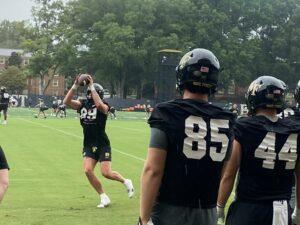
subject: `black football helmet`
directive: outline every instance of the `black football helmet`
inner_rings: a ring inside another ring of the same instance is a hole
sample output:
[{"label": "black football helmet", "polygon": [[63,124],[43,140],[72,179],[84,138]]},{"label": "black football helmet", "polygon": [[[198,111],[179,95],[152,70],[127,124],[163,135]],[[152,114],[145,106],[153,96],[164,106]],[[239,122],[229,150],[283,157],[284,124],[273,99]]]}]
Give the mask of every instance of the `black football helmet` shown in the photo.
[{"label": "black football helmet", "polygon": [[[93,85],[96,91],[100,97],[102,100],[104,96],[104,91],[103,87],[99,84],[97,83],[93,83]],[[87,90],[87,96],[89,96],[91,92],[90,87],[88,87]]]},{"label": "black football helmet", "polygon": [[3,93],[6,91],[6,87],[2,86],[1,85],[0,91]]},{"label": "black football helmet", "polygon": [[248,109],[250,114],[255,114],[256,108],[273,108],[277,110],[277,114],[283,111],[286,105],[285,102],[285,92],[287,87],[284,82],[272,76],[262,76],[259,77],[251,83],[245,96]]},{"label": "black football helmet", "polygon": [[220,69],[220,65],[218,60],[214,54],[210,51],[206,49],[201,48],[197,48],[185,54],[180,61],[178,66],[176,67],[177,79],[177,87],[181,93],[185,89],[186,89],[193,93],[204,93],[211,94],[216,92],[218,80],[218,76]]},{"label": "black football helmet", "polygon": [[298,104],[299,107],[300,103],[300,80],[299,80],[296,88],[295,89],[294,94],[294,98],[295,100]]}]

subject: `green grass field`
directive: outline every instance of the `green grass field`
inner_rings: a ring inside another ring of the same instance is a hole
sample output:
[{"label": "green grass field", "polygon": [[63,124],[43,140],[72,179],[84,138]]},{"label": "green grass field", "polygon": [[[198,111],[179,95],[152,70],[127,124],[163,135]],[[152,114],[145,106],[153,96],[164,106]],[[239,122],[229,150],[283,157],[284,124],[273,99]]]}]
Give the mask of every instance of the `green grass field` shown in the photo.
[{"label": "green grass field", "polygon": [[112,169],[119,171],[124,177],[132,178],[136,191],[134,198],[129,200],[124,185],[117,182],[104,179],[100,175],[99,167],[95,168],[103,183],[105,190],[112,202],[110,207],[103,209],[95,208],[99,201],[99,197],[89,184],[82,170],[82,130],[74,111],[68,110],[68,119],[51,117],[34,119],[35,109],[9,108],[8,125],[0,125],[0,143],[4,150],[11,169],[9,173],[10,179],[10,186],[0,207],[0,225],[93,225],[99,224],[104,225],[131,225],[136,223],[138,217],[139,195],[139,180],[147,150],[149,135],[149,130],[143,113],[135,113],[117,112],[118,120],[107,120],[107,132],[110,138],[113,151]]},{"label": "green grass field", "polygon": [[95,208],[99,201],[99,197],[89,184],[83,172],[81,151],[82,147],[82,129],[74,111],[68,110],[67,118],[48,117],[47,119],[39,118],[34,118],[35,109],[17,108],[9,108],[8,125],[0,125],[0,144],[4,150],[11,169],[9,173],[10,179],[10,186],[0,207],[0,225],[7,225],[129,225],[136,224],[139,212],[140,176],[146,155],[149,138],[149,128],[144,118],[145,112],[117,112],[117,120],[107,120],[107,132],[110,138],[113,151],[112,169],[119,171],[125,177],[133,180],[136,192],[132,199],[128,199],[124,186],[117,182],[105,179],[100,175],[99,166],[95,169],[104,186],[105,191],[109,196],[112,202],[110,207],[103,209]]}]

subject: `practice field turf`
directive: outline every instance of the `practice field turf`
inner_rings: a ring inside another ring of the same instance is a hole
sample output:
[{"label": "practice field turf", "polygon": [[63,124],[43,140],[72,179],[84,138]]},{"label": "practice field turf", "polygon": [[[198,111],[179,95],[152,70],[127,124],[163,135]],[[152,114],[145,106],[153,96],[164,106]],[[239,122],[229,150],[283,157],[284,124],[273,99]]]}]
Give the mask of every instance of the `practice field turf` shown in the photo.
[{"label": "practice field turf", "polygon": [[147,151],[150,130],[146,121],[144,112],[117,112],[117,120],[107,120],[107,130],[113,150],[112,168],[120,172],[124,177],[132,179],[136,192],[133,198],[129,200],[124,185],[117,182],[105,179],[100,174],[98,165],[96,171],[104,186],[105,191],[109,196],[112,202],[110,207],[103,209],[95,208],[99,201],[99,197],[89,184],[83,172],[82,165],[82,131],[76,112],[67,109],[67,118],[50,117],[50,108],[47,112],[48,119],[34,118],[37,110],[25,108],[9,108],[8,125],[0,125],[0,144],[4,150],[11,169],[9,173],[10,179],[10,186],[0,207],[0,225],[129,225],[136,224],[139,212],[140,177]]},{"label": "practice field turf", "polygon": [[9,173],[10,179],[10,186],[0,207],[0,225],[7,225],[110,225],[131,225],[136,223],[138,217],[139,193],[139,180],[147,150],[149,135],[148,126],[144,117],[146,113],[122,112],[117,112],[117,120],[107,120],[107,132],[110,138],[113,151],[112,169],[119,171],[125,177],[132,179],[135,187],[136,193],[132,199],[128,198],[125,188],[121,183],[105,179],[100,175],[99,167],[95,168],[103,183],[105,190],[112,202],[110,207],[103,209],[95,208],[99,201],[98,196],[89,184],[82,170],[82,130],[74,111],[68,110],[67,118],[48,117],[47,119],[39,118],[34,118],[35,109],[15,108],[9,108],[8,125],[0,125],[0,144],[4,150],[11,168]]}]

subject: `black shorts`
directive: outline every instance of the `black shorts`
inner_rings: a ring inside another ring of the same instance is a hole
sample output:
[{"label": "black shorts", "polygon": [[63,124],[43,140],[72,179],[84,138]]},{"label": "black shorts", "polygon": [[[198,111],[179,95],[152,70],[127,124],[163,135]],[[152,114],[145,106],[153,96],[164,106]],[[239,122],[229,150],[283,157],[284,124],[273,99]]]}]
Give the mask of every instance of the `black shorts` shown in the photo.
[{"label": "black shorts", "polygon": [[92,158],[95,160],[100,162],[105,161],[111,161],[111,148],[110,146],[98,147],[94,146],[92,147],[84,147],[83,150],[83,157],[87,157]]},{"label": "black shorts", "polygon": [[[275,221],[273,221],[274,215],[278,210],[278,205],[276,208],[277,210],[275,210],[274,202],[263,203],[249,202],[233,201],[229,208],[228,213],[226,219],[226,225],[266,225],[279,224]],[[292,225],[291,218],[291,209],[287,201],[285,201],[286,209],[285,224]],[[280,207],[281,212],[285,207]],[[284,201],[277,201],[283,204]]]},{"label": "black shorts", "polygon": [[7,104],[0,104],[0,113],[2,111],[7,112],[8,106]]},{"label": "black shorts", "polygon": [[0,170],[3,169],[9,169],[9,167],[4,153],[0,145]]}]

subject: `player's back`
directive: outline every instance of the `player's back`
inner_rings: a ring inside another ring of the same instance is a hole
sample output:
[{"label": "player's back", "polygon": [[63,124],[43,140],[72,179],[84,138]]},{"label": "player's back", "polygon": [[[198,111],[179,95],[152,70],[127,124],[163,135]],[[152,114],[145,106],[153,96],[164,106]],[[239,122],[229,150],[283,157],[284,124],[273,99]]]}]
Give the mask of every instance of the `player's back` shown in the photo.
[{"label": "player's back", "polygon": [[233,114],[209,103],[188,99],[180,99],[160,104],[154,109],[148,121],[151,127],[157,128],[162,130],[166,133],[168,141],[167,157],[163,179],[159,194],[159,200],[167,202],[171,202],[174,204],[185,205],[192,207],[198,207],[200,203],[203,207],[214,207],[216,201],[219,181],[222,167],[228,148],[230,144],[231,128],[234,118]]},{"label": "player's back", "polygon": [[299,152],[299,126],[291,120],[279,118],[277,121],[272,121],[264,116],[254,116],[238,119],[235,125],[234,131],[235,139],[240,143],[242,151],[242,158],[239,173],[239,179],[237,189],[237,199],[244,201],[263,201],[284,200],[290,198],[291,188],[293,184],[293,175],[297,157],[297,144]]}]

